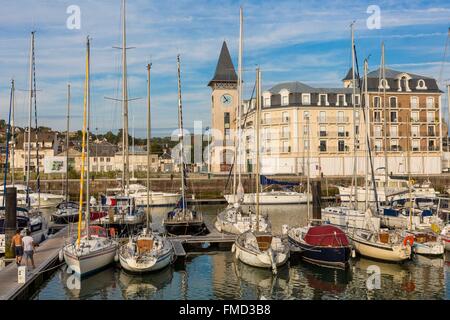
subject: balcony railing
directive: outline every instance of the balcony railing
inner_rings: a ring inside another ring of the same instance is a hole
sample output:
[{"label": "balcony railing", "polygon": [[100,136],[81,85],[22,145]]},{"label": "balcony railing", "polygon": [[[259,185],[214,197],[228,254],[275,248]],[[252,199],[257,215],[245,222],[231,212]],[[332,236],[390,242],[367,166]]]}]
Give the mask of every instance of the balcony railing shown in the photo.
[{"label": "balcony railing", "polygon": [[319,117],[321,116],[317,117],[317,122],[320,123],[348,123],[349,121],[349,117]]}]

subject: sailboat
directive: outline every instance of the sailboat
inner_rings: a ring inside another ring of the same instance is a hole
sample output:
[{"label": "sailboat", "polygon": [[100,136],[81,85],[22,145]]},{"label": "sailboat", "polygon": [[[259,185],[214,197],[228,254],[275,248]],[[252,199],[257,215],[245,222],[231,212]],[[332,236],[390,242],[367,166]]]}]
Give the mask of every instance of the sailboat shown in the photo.
[{"label": "sailboat", "polygon": [[[245,195],[241,180],[240,150],[241,144],[241,133],[242,127],[240,117],[241,117],[242,95],[242,62],[243,40],[243,10],[241,6],[240,11],[240,31],[239,44],[238,89],[237,121],[236,124],[238,128],[235,150],[235,165],[233,166],[234,172],[234,179],[233,184],[234,194],[233,201],[227,199],[228,195],[225,196],[229,204],[224,210],[218,213],[215,223],[215,228],[220,232],[225,232],[235,234],[240,234],[249,230],[253,230],[256,224],[257,215],[251,212],[245,213],[241,206],[242,202],[245,202]],[[262,215],[259,219],[259,224],[261,232],[270,231],[270,224],[267,218]],[[238,168],[238,185],[236,188],[236,168]]]},{"label": "sailboat", "polygon": [[134,99],[129,99],[128,94],[127,71],[127,63],[126,52],[127,48],[126,39],[126,1],[122,0],[122,45],[121,49],[122,53],[122,97],[121,101],[123,105],[123,121],[122,144],[123,167],[122,176],[122,189],[119,194],[108,197],[107,201],[108,207],[108,214],[97,220],[97,222],[103,225],[108,225],[113,228],[120,234],[125,234],[130,233],[142,226],[145,218],[145,214],[143,209],[136,206],[136,202],[134,197],[130,196],[129,191],[129,166],[128,125],[128,102]]},{"label": "sailboat", "polygon": [[[305,227],[298,227],[290,228],[287,233],[289,244],[296,249],[300,251],[301,258],[305,261],[322,266],[329,267],[344,268],[348,267],[350,258],[351,248],[349,240],[344,232],[338,227],[330,225],[313,225],[310,221],[310,202],[308,198],[307,205],[307,216],[309,225]],[[307,193],[310,193],[310,149],[308,148],[307,157]],[[309,118],[307,118],[307,137],[308,145],[310,145],[310,131]]]},{"label": "sailboat", "polygon": [[[356,200],[353,206],[329,206],[321,210],[322,221],[344,228],[354,228],[365,229],[369,223],[375,230],[378,230],[380,225],[380,219],[372,214],[367,201],[365,210],[361,210],[357,209]],[[351,31],[352,69],[352,79],[353,95],[355,95],[355,90],[357,85],[361,90],[361,86],[356,82],[355,71],[356,73],[355,66],[356,54],[354,42],[354,22],[351,25]],[[368,173],[369,167],[368,163],[371,158],[369,144],[370,140],[369,136],[368,123],[369,119],[367,113],[366,120],[366,149],[365,184],[368,185]],[[352,185],[349,194],[358,199],[358,189],[356,181],[356,152],[357,146],[355,142],[354,147],[354,167]],[[355,99],[353,99],[354,116],[356,111]],[[365,92],[366,96],[366,108],[368,108],[368,101],[367,92]],[[374,186],[375,196],[377,195],[376,186]],[[354,130],[354,134],[356,135],[356,130]]]},{"label": "sailboat", "polygon": [[207,230],[207,229],[203,221],[203,217],[202,213],[187,208],[186,197],[186,189],[187,185],[186,180],[186,169],[184,161],[184,141],[183,124],[182,109],[181,88],[180,57],[178,54],[177,59],[178,93],[178,116],[180,155],[180,163],[181,193],[182,197],[176,207],[168,213],[163,221],[163,224],[167,233],[174,235],[184,235],[188,234],[193,235],[197,235],[204,234]]},{"label": "sailboat", "polygon": [[[374,259],[392,262],[401,262],[410,258],[411,254],[411,248],[415,239],[411,236],[403,237],[400,232],[393,230],[380,229],[378,225],[373,225],[373,220],[369,219],[371,216],[371,209],[367,206],[368,202],[366,200],[366,215],[369,217],[366,220],[366,227],[362,229],[356,228],[351,228],[347,229],[347,234],[355,248],[356,252],[363,256]],[[366,58],[364,62],[364,106],[369,111],[367,84],[368,63]],[[368,134],[369,122],[368,113],[365,113],[367,137],[367,155],[370,159],[370,140]],[[366,165],[366,182],[368,169]],[[376,203],[378,210],[378,200]],[[363,108],[363,113],[366,111]],[[375,192],[376,195],[376,187]]]},{"label": "sailboat", "polygon": [[258,66],[256,80],[256,103],[255,122],[256,130],[255,134],[256,146],[255,150],[256,156],[256,181],[256,230],[244,232],[238,236],[232,247],[232,252],[234,252],[236,258],[245,263],[255,267],[267,268],[271,268],[273,273],[277,274],[277,268],[286,263],[289,257],[289,247],[283,243],[280,237],[275,236],[271,233],[267,232],[261,232],[259,228],[259,217],[260,213],[259,198],[259,152],[259,123],[261,104],[261,74]]},{"label": "sailboat", "polygon": [[66,161],[65,184],[65,199],[56,206],[57,211],[52,214],[51,217],[54,223],[59,224],[63,224],[73,222],[78,222],[79,214],[78,216],[79,205],[74,201],[69,201],[68,186],[69,155],[69,135],[70,113],[70,84],[68,84],[67,89],[67,120],[66,143]]},{"label": "sailboat", "polygon": [[[65,245],[62,250],[65,262],[76,275],[85,276],[105,267],[113,262],[117,253],[117,242],[108,237],[108,233],[106,229],[100,226],[90,226],[90,214],[85,214],[86,220],[84,228],[82,231],[82,212],[84,189],[84,177],[86,173],[86,199],[89,199],[89,161],[87,161],[87,168],[85,169],[86,158],[89,159],[89,129],[90,107],[90,40],[87,36],[86,53],[86,72],[84,88],[84,101],[83,120],[82,145],[80,187],[78,215],[79,215],[77,237],[76,241]],[[86,201],[86,212],[90,213],[90,200]]]},{"label": "sailboat", "polygon": [[[149,227],[151,198],[147,187],[147,197],[149,198],[147,202],[147,217],[146,221],[147,225],[138,235],[130,237],[129,241],[119,248],[119,260],[122,267],[127,271],[141,273],[159,270],[166,267],[173,261],[174,255],[174,250],[170,241],[165,237],[161,236],[154,232]],[[150,138],[151,133],[150,98],[150,73],[151,65],[147,64],[148,82],[148,97],[147,101],[148,105],[147,130],[147,161],[149,166],[151,149]],[[150,185],[149,173],[147,170],[147,186]]]}]

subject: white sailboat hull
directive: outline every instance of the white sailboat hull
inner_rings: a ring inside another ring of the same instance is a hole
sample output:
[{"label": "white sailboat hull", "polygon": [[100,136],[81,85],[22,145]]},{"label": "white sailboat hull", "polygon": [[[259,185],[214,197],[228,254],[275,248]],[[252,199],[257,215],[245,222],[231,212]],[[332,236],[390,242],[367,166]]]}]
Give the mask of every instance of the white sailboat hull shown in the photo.
[{"label": "white sailboat hull", "polygon": [[334,225],[345,228],[350,228],[363,229],[367,228],[368,221],[377,231],[380,227],[380,218],[376,217],[367,217],[364,212],[362,212],[348,208],[334,207],[336,208],[330,208],[322,209],[322,220],[331,224]]},{"label": "white sailboat hull", "polygon": [[[308,198],[306,193],[290,192],[263,192],[259,194],[259,204],[264,205],[287,204],[296,204],[307,203]],[[256,193],[245,193],[243,197],[243,204],[256,204]],[[233,194],[229,194],[224,196],[229,204],[233,204],[238,202],[238,196]],[[312,200],[311,196],[308,197]]]},{"label": "white sailboat hull", "polygon": [[433,242],[419,243],[415,242],[413,246],[413,249],[414,253],[423,255],[434,256],[440,256],[444,254],[444,244],[437,242]]},{"label": "white sailboat hull", "polygon": [[[386,197],[385,191],[382,187],[377,189],[377,195],[378,201],[384,202],[392,200],[401,200],[409,198],[408,188],[387,188],[387,200]],[[355,202],[355,190],[349,187],[338,186],[339,192],[339,197],[342,202]],[[415,188],[412,192],[412,198],[426,198],[432,199],[436,198],[436,191],[432,188],[428,189],[420,188]],[[357,202],[366,202],[366,191],[364,187],[357,187]],[[376,201],[374,189],[369,189],[368,196],[369,202],[374,202]]]},{"label": "white sailboat hull", "polygon": [[[251,251],[250,251],[243,247],[236,245],[235,248],[235,254],[236,258],[242,262],[251,266],[262,268],[272,268],[272,265],[270,257],[268,253],[264,252],[257,254]],[[283,265],[287,262],[288,254],[281,253],[276,256],[276,266],[278,267]]]},{"label": "white sailboat hull", "polygon": [[361,240],[350,235],[350,237],[355,248],[358,253],[363,256],[374,259],[392,262],[401,262],[406,260],[410,258],[411,252],[411,246],[402,246],[400,245],[389,248],[372,243]]},{"label": "white sailboat hull", "polygon": [[66,246],[63,250],[64,255],[64,259],[66,263],[72,271],[76,274],[80,276],[84,276],[92,273],[105,267],[114,262],[114,258],[118,247],[114,244],[100,249],[88,252],[83,252],[79,253],[75,248],[75,245],[70,245]]},{"label": "white sailboat hull", "polygon": [[143,263],[138,263],[135,259],[131,258],[126,258],[121,255],[119,255],[121,267],[130,272],[135,273],[151,272],[155,271],[160,270],[166,267],[172,262],[173,256],[173,252],[171,251],[166,254],[152,261],[147,261]]}]

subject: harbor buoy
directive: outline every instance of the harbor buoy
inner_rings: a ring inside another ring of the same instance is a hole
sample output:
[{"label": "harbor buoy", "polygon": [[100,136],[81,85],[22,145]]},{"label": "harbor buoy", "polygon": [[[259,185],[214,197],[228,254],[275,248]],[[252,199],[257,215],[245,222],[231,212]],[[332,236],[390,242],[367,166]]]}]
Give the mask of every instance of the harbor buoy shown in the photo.
[{"label": "harbor buoy", "polygon": [[63,250],[61,249],[58,254],[59,261],[62,262],[63,262],[64,259]]}]

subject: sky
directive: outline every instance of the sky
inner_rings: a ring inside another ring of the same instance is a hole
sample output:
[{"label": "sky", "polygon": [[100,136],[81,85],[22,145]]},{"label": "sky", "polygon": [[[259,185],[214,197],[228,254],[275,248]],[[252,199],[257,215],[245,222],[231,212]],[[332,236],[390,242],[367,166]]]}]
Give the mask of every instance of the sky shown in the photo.
[{"label": "sky", "polygon": [[[341,87],[343,78],[351,64],[350,24],[355,20],[355,40],[359,63],[369,57],[369,70],[379,68],[381,42],[385,41],[386,67],[437,78],[443,91],[450,80],[450,53],[444,58],[444,52],[450,21],[450,1],[310,1],[294,0],[242,1],[168,0],[164,1],[144,0],[127,0],[127,46],[134,48],[127,51],[129,98],[140,98],[129,103],[130,134],[144,137],[146,128],[146,65],[151,61],[152,136],[168,136],[177,126],[177,80],[176,57],[180,53],[183,108],[185,128],[194,128],[194,121],[202,121],[203,129],[210,125],[211,90],[207,85],[213,75],[222,43],[226,40],[233,60],[237,69],[239,30],[239,6],[244,9],[244,80],[245,98],[249,98],[254,83],[256,65],[260,65],[264,90],[280,82],[299,81],[318,87]],[[67,83],[71,82],[71,130],[81,129],[86,35],[91,37],[91,131],[101,133],[122,127],[121,104],[105,97],[121,98],[121,51],[112,47],[121,45],[121,0],[115,0],[0,0],[0,118],[4,119],[8,116],[10,81],[14,77],[16,85],[16,125],[25,126],[28,120],[28,104],[27,100],[30,36],[32,30],[36,31],[35,53],[36,65],[38,124],[60,130],[66,130]],[[80,8],[80,29],[67,29],[67,8],[73,4]],[[379,25],[371,24],[373,11],[366,12],[372,4],[380,8]]]}]

